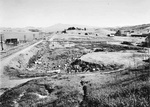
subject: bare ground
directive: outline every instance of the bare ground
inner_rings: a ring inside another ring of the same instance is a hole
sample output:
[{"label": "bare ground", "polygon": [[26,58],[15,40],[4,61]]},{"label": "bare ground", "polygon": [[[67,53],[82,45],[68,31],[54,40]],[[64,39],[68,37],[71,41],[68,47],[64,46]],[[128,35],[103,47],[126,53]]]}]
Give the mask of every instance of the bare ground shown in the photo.
[{"label": "bare ground", "polygon": [[129,106],[138,107],[136,106],[144,107],[148,107],[149,105],[149,96],[150,98],[149,89],[150,89],[149,84],[149,78],[147,68],[146,70],[141,72],[140,68],[137,70],[132,70],[120,73],[103,75],[98,73],[78,74],[73,74],[65,75],[67,74],[53,76],[40,79],[32,80],[26,83],[20,85],[5,92],[0,98],[1,106],[6,107],[11,106],[9,107],[20,106],[24,106],[28,107],[32,106],[37,107],[92,107],[100,107],[98,106],[105,107],[114,107],[114,106],[118,107],[122,106],[131,107]]},{"label": "bare ground", "polygon": [[[57,41],[53,42],[48,40],[44,45],[39,45],[43,51],[36,52],[38,53],[31,57],[26,65],[22,70],[15,68],[13,72],[9,69],[10,67],[8,66],[8,72],[12,72],[9,74],[22,78],[48,76],[43,78],[39,79],[32,80],[6,91],[0,98],[1,106],[8,107],[18,106],[49,107],[100,107],[98,106],[105,107],[148,107],[150,106],[149,101],[150,103],[149,96],[150,98],[149,89],[150,91],[149,82],[149,63],[147,60],[147,56],[143,56],[143,52],[147,52],[142,48],[134,46],[127,46],[106,44],[100,41],[93,41],[89,40],[83,41],[77,38],[76,40],[72,40],[66,43],[65,41]],[[139,60],[134,60],[138,66],[133,66],[127,68],[126,60],[132,63],[132,57]],[[122,65],[122,64],[126,65],[123,69],[120,70],[118,69],[123,67],[118,64]],[[85,55],[88,60],[82,60]],[[97,63],[93,60],[97,60],[103,63]],[[105,51],[109,53],[109,55],[104,55]],[[94,58],[89,62],[89,57]],[[119,63],[121,60],[125,61],[124,63]],[[97,54],[98,56],[96,58],[93,54]],[[98,57],[103,54],[103,58]],[[111,59],[110,55],[115,57]],[[105,65],[113,64],[110,66],[105,66]],[[99,50],[95,52],[95,48]],[[116,62],[115,58],[117,57],[118,59]],[[114,70],[118,70],[117,72],[113,72]],[[140,64],[137,63],[140,59]],[[116,63],[112,64],[113,60]],[[68,46],[67,44],[73,44]],[[107,61],[105,61],[107,57]]]}]

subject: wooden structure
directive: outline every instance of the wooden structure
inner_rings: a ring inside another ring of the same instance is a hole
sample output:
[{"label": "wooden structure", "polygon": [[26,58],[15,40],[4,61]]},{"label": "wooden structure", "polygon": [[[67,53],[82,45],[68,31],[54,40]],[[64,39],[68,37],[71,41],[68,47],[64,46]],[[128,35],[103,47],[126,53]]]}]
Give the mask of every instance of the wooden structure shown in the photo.
[{"label": "wooden structure", "polygon": [[10,38],[12,39],[6,39],[5,42],[7,44],[18,44],[19,43],[19,39],[15,38]]}]

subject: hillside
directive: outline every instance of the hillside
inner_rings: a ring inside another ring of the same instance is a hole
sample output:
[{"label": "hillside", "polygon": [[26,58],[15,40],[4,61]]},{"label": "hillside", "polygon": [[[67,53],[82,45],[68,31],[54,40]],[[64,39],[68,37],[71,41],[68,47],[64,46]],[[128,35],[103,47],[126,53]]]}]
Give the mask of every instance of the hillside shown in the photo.
[{"label": "hillside", "polygon": [[142,31],[140,32],[147,30],[149,30],[150,32],[150,24],[142,24],[140,25],[127,26],[117,27],[109,27],[105,28],[105,29],[113,31],[122,30],[127,31],[131,30],[136,31]]},{"label": "hillside", "polygon": [[95,28],[91,26],[82,25],[70,24],[63,24],[59,23],[48,27],[42,28],[42,31],[48,32],[55,31],[61,31],[70,27],[74,27],[85,28]]},{"label": "hillside", "polygon": [[148,28],[149,30],[150,28],[150,24],[144,24],[140,25],[128,26],[121,27],[118,29],[123,30],[131,30],[129,29],[136,30],[143,30]]}]

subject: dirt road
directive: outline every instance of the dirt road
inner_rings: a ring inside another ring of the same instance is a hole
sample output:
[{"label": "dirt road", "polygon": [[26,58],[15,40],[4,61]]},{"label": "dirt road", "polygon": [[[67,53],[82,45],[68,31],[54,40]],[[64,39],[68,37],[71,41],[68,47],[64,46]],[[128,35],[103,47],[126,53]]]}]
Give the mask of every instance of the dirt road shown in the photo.
[{"label": "dirt road", "polygon": [[1,64],[0,69],[0,89],[3,88],[7,88],[12,87],[21,83],[28,81],[29,79],[15,80],[10,80],[9,77],[3,74],[4,70],[4,66],[6,66],[12,59],[20,54],[25,52],[29,50],[36,45],[42,42],[44,40],[42,40],[38,42],[20,51],[9,56],[5,58],[0,61],[1,62],[0,66]]},{"label": "dirt road", "polygon": [[[0,63],[0,95],[3,93],[1,89],[4,88],[11,88],[15,86],[25,82],[34,78],[23,79],[19,79],[15,80],[17,79],[9,80],[11,79],[7,76],[3,74],[4,70],[4,66],[5,66],[15,57],[21,54],[22,53],[24,53],[31,49],[33,47],[42,42],[44,41],[42,40],[38,42],[20,51],[9,56],[5,58],[0,61],[1,65]],[[55,35],[53,36],[49,39],[49,41],[53,41]]]}]

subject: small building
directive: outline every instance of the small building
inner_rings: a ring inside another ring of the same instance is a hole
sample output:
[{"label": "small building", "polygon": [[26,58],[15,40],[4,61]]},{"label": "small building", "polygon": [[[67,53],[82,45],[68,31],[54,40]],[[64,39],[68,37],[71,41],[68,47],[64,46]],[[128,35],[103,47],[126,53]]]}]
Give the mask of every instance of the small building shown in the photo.
[{"label": "small building", "polygon": [[106,35],[109,37],[114,37],[115,34],[113,33],[111,33]]},{"label": "small building", "polygon": [[10,38],[12,39],[6,39],[5,42],[7,44],[18,44],[19,43],[19,39],[15,38]]}]

